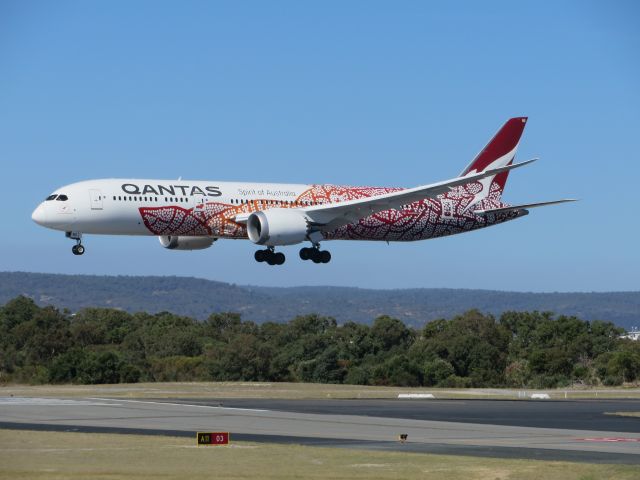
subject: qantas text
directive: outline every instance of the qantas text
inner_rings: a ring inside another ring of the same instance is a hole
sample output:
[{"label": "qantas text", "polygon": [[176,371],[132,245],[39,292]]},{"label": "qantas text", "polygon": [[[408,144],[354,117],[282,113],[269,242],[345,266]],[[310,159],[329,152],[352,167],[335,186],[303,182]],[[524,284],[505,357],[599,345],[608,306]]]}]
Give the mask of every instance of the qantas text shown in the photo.
[{"label": "qantas text", "polygon": [[201,188],[197,186],[181,185],[145,185],[141,186],[134,184],[128,183],[121,186],[121,187],[124,192],[131,195],[146,195],[150,194],[155,195],[174,195],[192,196],[196,195],[221,197],[222,193],[217,186],[208,186]]}]

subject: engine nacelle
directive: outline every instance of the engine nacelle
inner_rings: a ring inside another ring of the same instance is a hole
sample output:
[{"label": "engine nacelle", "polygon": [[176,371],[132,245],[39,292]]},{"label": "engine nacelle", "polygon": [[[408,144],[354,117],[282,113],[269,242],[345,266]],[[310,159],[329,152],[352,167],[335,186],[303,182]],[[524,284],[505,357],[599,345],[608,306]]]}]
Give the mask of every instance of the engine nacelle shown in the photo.
[{"label": "engine nacelle", "polygon": [[247,223],[247,232],[250,240],[258,245],[276,246],[297,244],[306,240],[309,229],[307,220],[302,212],[296,210],[276,208],[252,213],[248,218]]},{"label": "engine nacelle", "polygon": [[160,236],[159,241],[164,248],[175,250],[200,250],[209,248],[217,238],[202,236]]}]

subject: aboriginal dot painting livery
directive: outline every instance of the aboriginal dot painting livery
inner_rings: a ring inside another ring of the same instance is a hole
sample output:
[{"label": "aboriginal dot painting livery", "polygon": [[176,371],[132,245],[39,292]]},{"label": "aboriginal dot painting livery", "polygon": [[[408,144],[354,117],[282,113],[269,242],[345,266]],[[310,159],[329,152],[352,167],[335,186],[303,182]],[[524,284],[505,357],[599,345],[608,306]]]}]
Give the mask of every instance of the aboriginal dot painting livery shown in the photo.
[{"label": "aboriginal dot painting livery", "polygon": [[40,225],[65,232],[75,243],[71,251],[78,256],[84,253],[83,234],[141,235],[157,235],[163,247],[174,250],[198,250],[210,247],[218,239],[246,239],[265,248],[256,251],[254,256],[257,261],[275,265],[283,264],[286,256],[275,247],[304,243],[310,245],[299,250],[300,259],[324,264],[332,260],[329,251],[320,249],[321,242],[332,240],[411,241],[430,239],[464,232],[499,224],[528,214],[530,208],[570,201],[569,199],[513,206],[502,202],[502,196],[510,171],[535,161],[513,163],[527,117],[509,119],[485,147],[456,178],[412,188],[315,185],[132,179],[104,179],[79,182],[58,189],[46,198],[32,214],[33,220]]}]

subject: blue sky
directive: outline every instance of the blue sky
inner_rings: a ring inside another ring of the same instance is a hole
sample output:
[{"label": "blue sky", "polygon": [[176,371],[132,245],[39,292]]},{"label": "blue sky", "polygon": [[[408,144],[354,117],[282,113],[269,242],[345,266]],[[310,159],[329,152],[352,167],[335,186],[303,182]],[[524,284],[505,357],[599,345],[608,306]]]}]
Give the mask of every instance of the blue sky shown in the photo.
[{"label": "blue sky", "polygon": [[[272,285],[343,285],[382,288],[427,287],[479,288],[530,291],[580,291],[639,290],[640,230],[637,209],[640,126],[640,28],[637,2],[177,2],[97,2],[4,1],[0,5],[0,160],[4,202],[0,269],[66,273],[190,275],[241,284]],[[174,252],[163,249],[155,238],[86,236],[87,255],[74,257],[63,234],[38,227],[30,219],[31,211],[53,188],[79,180],[104,177],[135,177],[409,186],[433,182],[457,175],[508,116],[529,115],[518,159],[540,156],[540,162],[510,174],[504,200],[515,203],[570,197],[582,198],[579,203],[536,210],[524,219],[485,230],[438,240],[405,244],[338,242],[327,244],[334,256],[329,266],[298,261],[296,247],[285,248],[289,261],[280,268],[255,263],[251,242],[221,241],[201,252]]]}]

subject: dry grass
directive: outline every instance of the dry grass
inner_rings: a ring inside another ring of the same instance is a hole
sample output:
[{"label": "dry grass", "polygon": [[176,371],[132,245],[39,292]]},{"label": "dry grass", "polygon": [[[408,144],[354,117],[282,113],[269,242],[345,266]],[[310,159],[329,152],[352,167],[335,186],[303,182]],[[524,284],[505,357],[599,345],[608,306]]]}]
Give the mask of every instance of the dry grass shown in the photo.
[{"label": "dry grass", "polygon": [[623,417],[633,417],[640,418],[640,412],[626,412],[622,411],[620,412],[605,412],[606,415],[620,416]]},{"label": "dry grass", "polygon": [[488,479],[548,480],[595,479],[636,479],[640,477],[640,467],[523,460],[511,460],[390,452],[380,452],[287,445],[237,443],[227,447],[195,447],[195,439],[168,437],[102,434],[43,432],[0,430],[0,479],[83,479],[87,478],[168,480],[191,478],[253,479],[290,479],[299,478],[322,479]]},{"label": "dry grass", "polygon": [[[500,389],[452,389],[383,387],[369,386],[291,383],[227,382],[166,382],[164,383],[152,383],[101,385],[41,385],[37,386],[19,385],[5,385],[0,388],[0,396],[57,397],[101,397],[124,398],[271,398],[292,399],[397,398],[398,393],[421,392],[433,393],[438,398],[444,399],[463,398],[506,399],[520,399],[518,390]],[[618,389],[566,390],[544,390],[552,399],[607,398],[640,398],[640,388],[619,388]],[[523,393],[530,395],[533,391],[529,390]]]}]

